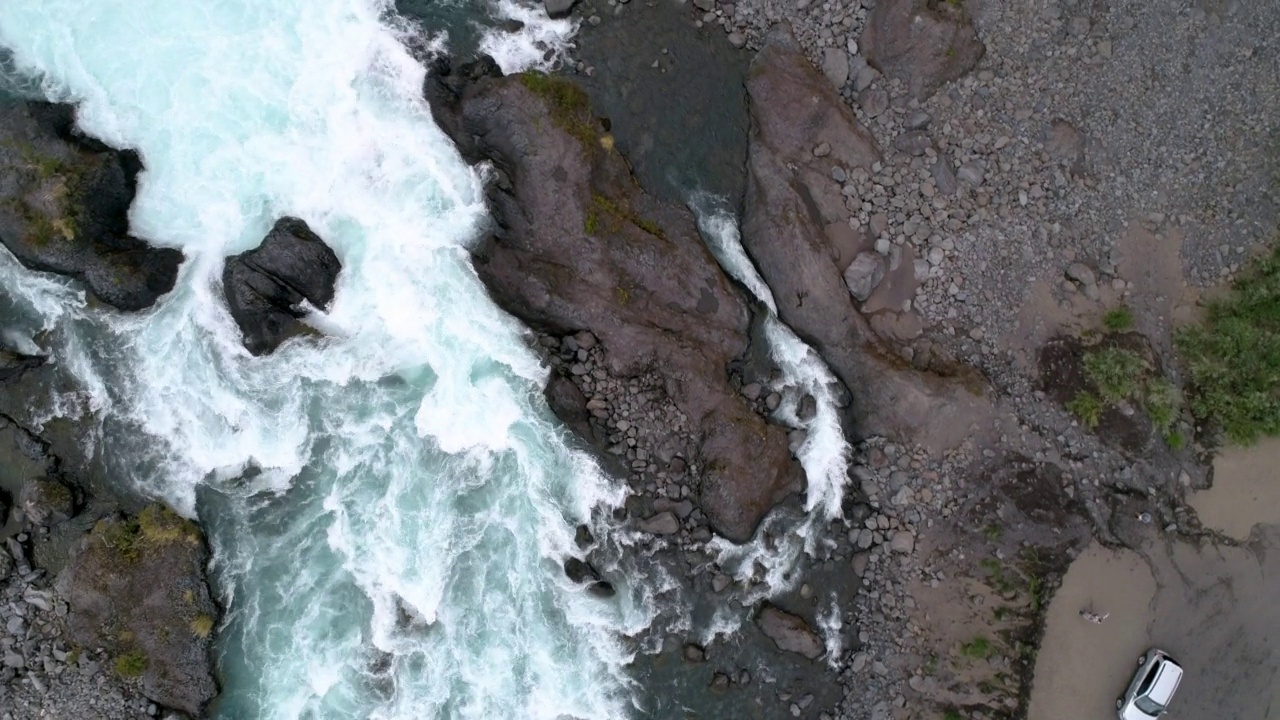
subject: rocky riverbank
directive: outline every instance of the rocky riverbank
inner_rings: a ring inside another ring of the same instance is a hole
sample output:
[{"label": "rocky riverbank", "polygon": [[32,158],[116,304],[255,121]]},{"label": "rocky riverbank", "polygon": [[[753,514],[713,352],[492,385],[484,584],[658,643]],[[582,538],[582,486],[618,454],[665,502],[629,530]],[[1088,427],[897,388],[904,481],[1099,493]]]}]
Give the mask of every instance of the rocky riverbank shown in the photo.
[{"label": "rocky riverbank", "polygon": [[[900,449],[889,478],[855,484],[854,497],[877,512],[904,506],[918,518],[909,555],[888,553],[844,607],[854,628],[837,662],[845,699],[823,705],[827,675],[762,692],[752,684],[725,686],[751,694],[808,701],[778,713],[843,717],[1023,717],[1046,600],[1069,561],[1093,535],[1108,543],[1137,542],[1144,518],[1167,534],[1197,536],[1201,531],[1184,493],[1207,483],[1206,446],[1174,447],[1155,434],[1141,410],[1113,418],[1124,427],[1094,433],[1064,408],[1055,348],[1127,341],[1104,333],[1100,316],[1120,304],[1130,308],[1146,354],[1177,383],[1170,327],[1193,316],[1199,286],[1230,276],[1276,226],[1274,126],[1276,13],[1235,3],[1080,3],[764,2],[620,3],[588,1],[577,5],[584,22],[579,72],[588,88],[625,86],[628,98],[670,96],[720,74],[698,63],[734,47],[757,65],[742,75],[747,100],[769,111],[765,78],[779,63],[770,33],[781,20],[789,22],[803,52],[829,88],[809,91],[828,118],[851,113],[838,142],[816,136],[831,122],[802,123],[799,83],[778,83],[796,94],[777,107],[781,128],[812,141],[788,158],[805,201],[794,205],[798,217],[820,216],[809,242],[831,239],[837,264],[857,271],[826,282],[829,300],[853,305],[895,363],[987,385],[998,422],[948,461]],[[786,309],[788,275],[804,266],[777,244],[786,224],[749,251]],[[617,122],[617,146],[644,153],[681,115],[672,111],[654,115],[640,131]],[[894,539],[878,518],[849,511],[853,547]],[[823,575],[824,561],[803,569],[811,596],[845,592],[848,578]],[[735,119],[725,103],[703,111],[694,98],[690,115]],[[759,144],[769,119],[756,116],[749,142]],[[787,665],[786,652],[755,659],[775,667]],[[647,167],[647,177],[680,176],[681,170]],[[816,625],[820,607],[792,606]],[[848,359],[829,350],[825,355],[836,371]],[[1177,430],[1191,436],[1190,417],[1180,416]],[[1035,508],[1034,497],[1054,498],[1052,506]],[[726,644],[751,645],[751,631]],[[813,321],[848,317],[843,308]],[[1067,362],[1078,372],[1083,350]],[[737,678],[729,658],[722,677]],[[821,333],[801,333],[818,345]]]},{"label": "rocky riverbank", "polygon": [[[0,340],[0,533],[0,615],[3,668],[0,672],[0,718],[175,718],[200,716],[216,693],[211,644],[220,617],[205,577],[208,554],[200,529],[162,506],[119,494],[124,485],[114,480],[86,438],[93,432],[72,417],[50,417],[50,390],[65,384],[56,359],[38,353],[39,337],[18,347],[19,329],[5,325]],[[135,154],[112,149],[77,133],[70,107],[21,102],[0,108],[0,240],[25,266],[77,278],[96,299],[123,311],[143,309],[172,288],[182,256],[176,250],[154,249],[129,234],[127,212],[133,198],[133,178],[141,167]]]},{"label": "rocky riverbank", "polygon": [[99,717],[103,718],[198,717],[216,692],[210,643],[220,617],[205,576],[208,557],[199,528],[159,505],[149,505],[136,514],[125,514],[110,495],[93,495],[67,475],[65,467],[40,438],[6,416],[0,416],[0,487],[6,500],[0,508],[6,518],[0,561],[0,619],[3,625],[3,668],[0,672],[0,718]]}]

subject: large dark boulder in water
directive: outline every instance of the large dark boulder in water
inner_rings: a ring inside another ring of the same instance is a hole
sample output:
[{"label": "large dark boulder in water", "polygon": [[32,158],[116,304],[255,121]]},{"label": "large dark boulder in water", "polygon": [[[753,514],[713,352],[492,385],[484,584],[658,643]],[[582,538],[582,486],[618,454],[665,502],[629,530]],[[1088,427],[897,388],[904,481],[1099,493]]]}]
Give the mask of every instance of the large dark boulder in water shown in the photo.
[{"label": "large dark boulder in water", "polygon": [[335,253],[300,219],[287,217],[279,219],[259,247],[228,259],[223,272],[224,291],[231,313],[241,330],[245,347],[256,356],[271,352],[290,337],[309,332],[309,328],[300,320],[306,315],[304,301],[319,309],[327,309],[333,299],[335,283],[342,266]]},{"label": "large dark boulder in water", "polygon": [[183,256],[179,250],[153,247],[129,234],[127,214],[134,195],[134,178],[142,166],[135,153],[115,150],[74,132],[71,109],[66,106],[31,103],[0,107],[0,241],[27,268],[70,276],[81,280],[98,299],[121,310],[139,310],[150,306],[174,285]]},{"label": "large dark boulder in water", "polygon": [[855,436],[884,435],[899,441],[921,443],[936,449],[953,447],[972,433],[972,426],[988,422],[992,408],[986,397],[973,394],[963,384],[915,371],[880,343],[856,305],[843,276],[842,254],[832,230],[849,227],[840,185],[830,180],[831,157],[814,157],[813,148],[821,142],[847,167],[870,167],[878,156],[872,137],[851,115],[829,83],[805,58],[787,26],[772,29],[751,67],[747,87],[752,125],[748,144],[748,184],[743,215],[742,242],[775,296],[780,318],[821,355],[853,396],[852,431]]},{"label": "large dark boulder in water", "polygon": [[83,647],[106,649],[114,658],[114,671],[126,677],[139,677],[145,694],[156,702],[197,717],[218,692],[212,669],[212,637],[219,615],[206,580],[206,566],[209,556],[203,536],[197,526],[159,505],[151,505],[136,516],[103,518],[79,541],[66,568],[57,576],[56,587],[69,604],[68,630],[72,640]]},{"label": "large dark boulder in water", "polygon": [[488,198],[496,223],[492,236],[474,250],[475,270],[499,305],[535,328],[561,336],[588,329],[601,343],[608,372],[623,379],[654,371],[662,378],[667,396],[691,420],[701,474],[698,500],[713,529],[733,541],[747,541],[767,511],[802,484],[802,473],[790,454],[784,429],[765,422],[730,385],[727,365],[747,348],[748,311],[743,296],[727,279],[699,236],[693,214],[684,206],[655,199],[640,188],[600,122],[591,114],[585,93],[568,79],[537,74],[497,77],[491,61],[452,70],[444,63],[437,64],[425,90],[438,121],[470,162],[490,161],[495,171]]}]

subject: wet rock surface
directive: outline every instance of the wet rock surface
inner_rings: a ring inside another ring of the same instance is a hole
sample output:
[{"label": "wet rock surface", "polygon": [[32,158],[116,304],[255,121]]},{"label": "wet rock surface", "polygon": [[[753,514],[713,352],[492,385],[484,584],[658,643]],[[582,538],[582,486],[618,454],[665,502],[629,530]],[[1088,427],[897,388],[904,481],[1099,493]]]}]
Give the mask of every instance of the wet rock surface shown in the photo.
[{"label": "wet rock surface", "polygon": [[183,257],[179,250],[153,247],[129,234],[128,211],[134,195],[134,178],[142,166],[135,153],[114,150],[74,132],[72,109],[67,106],[27,103],[0,106],[0,241],[28,268],[74,277],[83,282],[95,297],[120,310],[142,310],[172,289]]},{"label": "wet rock surface", "polygon": [[[499,304],[537,330],[563,336],[589,330],[608,376],[633,380],[649,376],[685,418],[684,426],[666,430],[674,438],[693,437],[694,449],[681,461],[694,467],[696,501],[715,530],[734,541],[747,540],[767,510],[799,487],[800,471],[789,451],[784,429],[766,423],[729,384],[726,368],[747,346],[747,312],[741,293],[729,283],[699,237],[692,214],[683,206],[658,200],[640,189],[598,118],[591,113],[584,92],[569,80],[534,74],[503,78],[440,65],[428,82],[427,95],[439,120],[469,160],[491,159],[498,171],[488,193],[496,224],[492,236],[474,252],[477,272]],[[587,369],[570,365],[570,374],[584,375]],[[740,450],[748,445],[756,450],[748,459]]]},{"label": "wet rock surface", "polygon": [[304,302],[317,309],[326,310],[334,297],[334,289],[341,264],[335,253],[301,219],[286,217],[277,221],[259,247],[227,259],[223,275],[224,291],[230,311],[242,332],[245,347],[255,355],[270,353],[288,339],[312,331],[302,320],[308,312]]}]

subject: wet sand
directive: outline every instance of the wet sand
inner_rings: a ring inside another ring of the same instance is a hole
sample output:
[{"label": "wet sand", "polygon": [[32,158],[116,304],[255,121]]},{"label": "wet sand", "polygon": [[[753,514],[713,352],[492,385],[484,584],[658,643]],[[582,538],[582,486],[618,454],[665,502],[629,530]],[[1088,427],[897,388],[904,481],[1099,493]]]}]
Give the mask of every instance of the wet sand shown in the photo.
[{"label": "wet sand", "polygon": [[[1130,680],[1137,657],[1152,645],[1168,651],[1183,664],[1187,674],[1167,717],[1171,720],[1273,720],[1280,717],[1280,581],[1280,447],[1280,441],[1271,440],[1250,448],[1230,448],[1216,460],[1214,486],[1189,498],[1204,525],[1246,542],[1241,546],[1151,537],[1139,552],[1092,546],[1073,563],[1049,608],[1046,632],[1038,658],[1028,720],[1099,719],[1114,718],[1114,700]],[[1087,622],[1078,615],[1091,604],[1094,612],[1111,614],[1101,626]]]},{"label": "wet sand", "polygon": [[1255,524],[1262,523],[1280,524],[1280,439],[1269,439],[1247,448],[1229,448],[1215,460],[1213,486],[1208,490],[1196,493],[1188,498],[1189,503],[1196,511],[1203,525],[1220,531],[1239,540],[1246,540]]},{"label": "wet sand", "polygon": [[[1148,628],[1157,587],[1152,572],[1141,555],[1129,550],[1114,551],[1094,543],[1073,562],[1049,608],[1045,637],[1037,660],[1028,718],[1032,720],[1105,720],[1115,717],[1114,700],[1123,690],[1136,666],[1136,660],[1149,646]],[[1087,609],[1099,614],[1109,614],[1103,624],[1095,624],[1082,618],[1079,611]]]}]

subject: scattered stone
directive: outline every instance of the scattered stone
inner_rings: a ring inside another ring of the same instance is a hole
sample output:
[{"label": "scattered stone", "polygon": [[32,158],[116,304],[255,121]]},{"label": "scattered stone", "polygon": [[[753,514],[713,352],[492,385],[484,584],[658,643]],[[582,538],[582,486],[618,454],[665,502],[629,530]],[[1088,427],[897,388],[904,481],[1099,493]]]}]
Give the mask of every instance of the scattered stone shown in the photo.
[{"label": "scattered stone", "polygon": [[979,161],[969,161],[961,165],[957,171],[957,178],[973,187],[979,187],[983,184],[985,176],[985,171],[982,165]]},{"label": "scattered stone", "polygon": [[828,48],[823,52],[822,72],[831,83],[838,89],[843,87],[848,81],[850,69],[848,54],[842,48]]},{"label": "scattered stone", "polygon": [[642,520],[639,525],[639,529],[643,532],[656,535],[672,535],[678,532],[680,528],[679,521],[673,512],[669,511],[663,511],[649,518]]},{"label": "scattered stone", "polygon": [[863,252],[858,255],[844,272],[843,277],[850,293],[860,302],[866,301],[885,276],[887,269],[884,257],[874,252]]}]

